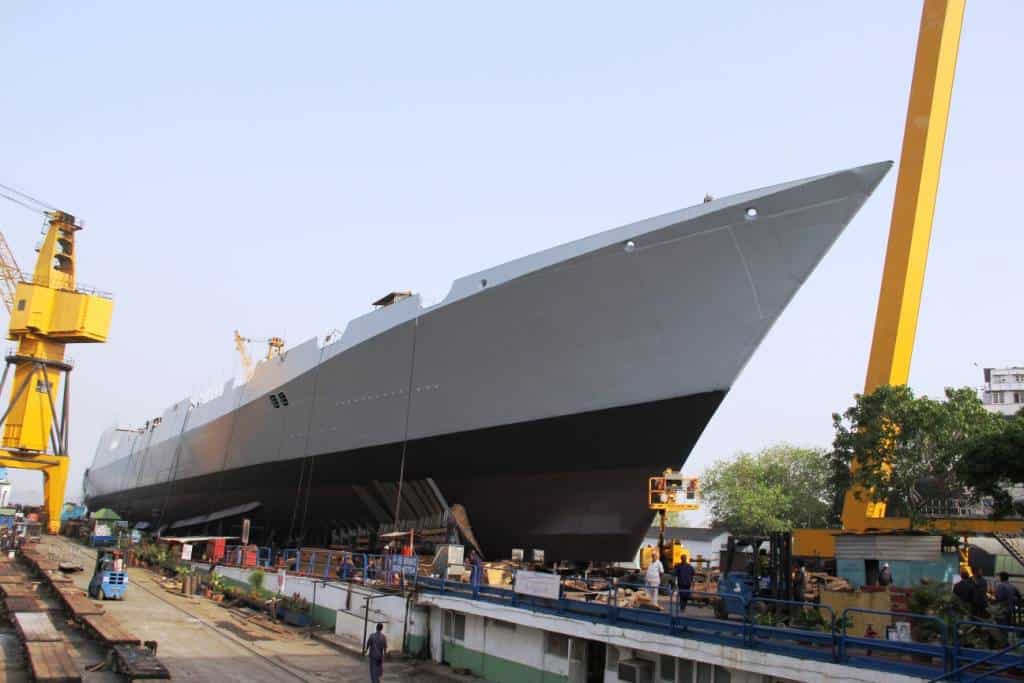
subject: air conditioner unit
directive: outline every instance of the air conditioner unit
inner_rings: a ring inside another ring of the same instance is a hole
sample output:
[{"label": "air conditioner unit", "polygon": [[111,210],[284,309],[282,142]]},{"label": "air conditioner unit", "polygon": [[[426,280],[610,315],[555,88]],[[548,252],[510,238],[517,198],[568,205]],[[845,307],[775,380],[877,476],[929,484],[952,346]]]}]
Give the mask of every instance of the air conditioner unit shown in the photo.
[{"label": "air conditioner unit", "polygon": [[653,662],[642,659],[621,660],[618,665],[618,680],[630,683],[652,683],[653,679],[654,667]]}]

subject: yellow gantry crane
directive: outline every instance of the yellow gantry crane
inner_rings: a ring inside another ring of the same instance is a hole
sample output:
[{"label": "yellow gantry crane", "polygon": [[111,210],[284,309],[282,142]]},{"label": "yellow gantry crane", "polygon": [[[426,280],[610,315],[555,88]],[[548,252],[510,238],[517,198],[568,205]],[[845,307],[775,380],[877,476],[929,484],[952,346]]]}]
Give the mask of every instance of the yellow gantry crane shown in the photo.
[{"label": "yellow gantry crane", "polygon": [[251,343],[267,343],[267,350],[264,360],[268,360],[276,356],[280,355],[285,345],[283,338],[276,336],[264,339],[254,339],[241,336],[237,329],[234,334],[235,347],[240,357],[245,375],[246,381],[251,380],[255,372],[255,364],[251,356],[248,351],[246,344]]},{"label": "yellow gantry crane", "polygon": [[[45,236],[40,246],[34,272],[21,273],[5,240],[0,235],[0,292],[11,315],[8,336],[17,346],[7,355],[0,386],[2,392],[13,367],[9,405],[0,417],[3,430],[0,445],[0,467],[41,471],[44,478],[44,505],[49,533],[58,533],[68,470],[68,429],[71,363],[65,358],[65,346],[72,343],[101,343],[107,340],[114,302],[109,294],[77,287],[75,237],[81,226],[71,214],[52,208],[11,188],[0,186],[19,195],[20,199],[1,193],[3,197],[46,215]],[[48,209],[44,210],[29,205],[25,199]]]},{"label": "yellow gantry crane", "polygon": [[[888,242],[865,384],[865,394],[883,385],[905,385],[908,381],[923,286],[960,38],[966,0],[924,0]],[[887,517],[885,502],[872,502],[866,492],[855,488],[846,492],[842,514],[842,531],[849,533],[873,533],[910,529],[909,519],[901,517]],[[1019,533],[1024,530],[1024,520],[933,519],[932,530],[951,535],[998,533]],[[802,529],[794,531],[794,555],[834,556],[836,530]]]}]

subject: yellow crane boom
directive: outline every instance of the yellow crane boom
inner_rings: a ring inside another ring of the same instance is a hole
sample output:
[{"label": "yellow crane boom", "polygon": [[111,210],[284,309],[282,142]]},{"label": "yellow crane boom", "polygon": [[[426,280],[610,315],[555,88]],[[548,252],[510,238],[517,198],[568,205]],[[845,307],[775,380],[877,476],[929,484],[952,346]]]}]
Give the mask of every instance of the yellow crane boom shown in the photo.
[{"label": "yellow crane boom", "polygon": [[234,332],[234,338],[235,346],[240,358],[247,381],[251,379],[255,371],[255,364],[250,354],[246,345],[249,343],[258,343],[262,342],[267,344],[267,351],[263,360],[268,360],[275,356],[280,355],[285,345],[283,338],[275,336],[264,339],[254,339],[241,336],[237,328]]},{"label": "yellow crane boom", "polygon": [[[957,58],[966,0],[924,0],[888,242],[865,384],[866,394],[884,384],[903,385],[908,381],[925,273]],[[845,493],[842,515],[842,531],[856,533],[910,529],[910,520],[902,517],[886,517],[886,503],[871,501],[867,493],[853,488]],[[932,521],[933,531],[952,534],[1007,532],[1014,533],[1024,532],[1024,522],[1016,520],[964,519],[945,518]],[[799,529],[794,533],[794,555],[834,556],[836,529]]]}]

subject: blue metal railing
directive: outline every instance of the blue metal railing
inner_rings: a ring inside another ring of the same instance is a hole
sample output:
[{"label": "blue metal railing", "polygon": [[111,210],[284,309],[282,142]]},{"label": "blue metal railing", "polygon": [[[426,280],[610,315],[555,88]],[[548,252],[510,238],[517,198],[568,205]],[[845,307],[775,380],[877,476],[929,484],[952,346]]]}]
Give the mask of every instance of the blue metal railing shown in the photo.
[{"label": "blue metal railing", "polygon": [[[668,589],[667,610],[664,599],[659,599],[659,610],[622,606],[622,589],[645,590],[644,584],[572,577],[574,592],[583,593],[583,599],[565,599],[565,583],[563,579],[557,599],[522,594],[508,588],[450,579],[446,573],[441,576],[417,576],[415,587],[422,591],[499,604],[593,622],[598,622],[801,658],[832,662],[868,669],[955,681],[969,666],[956,667],[962,663],[987,664],[993,668],[982,675],[992,680],[1021,680],[1021,676],[992,678],[1013,669],[1024,670],[1024,660],[1012,647],[996,653],[985,650],[970,650],[959,645],[957,635],[964,626],[976,626],[1005,631],[1007,639],[1019,637],[1024,645],[1024,629],[977,622],[952,622],[951,626],[940,616],[847,607],[838,615],[829,605],[758,597],[745,599],[738,595],[685,591],[688,604],[702,603],[723,606],[716,611],[726,618],[688,613],[680,609],[679,590]],[[903,621],[929,625],[935,635],[931,642],[909,642],[854,635],[848,631],[853,616],[859,614],[875,615],[886,621]]]}]

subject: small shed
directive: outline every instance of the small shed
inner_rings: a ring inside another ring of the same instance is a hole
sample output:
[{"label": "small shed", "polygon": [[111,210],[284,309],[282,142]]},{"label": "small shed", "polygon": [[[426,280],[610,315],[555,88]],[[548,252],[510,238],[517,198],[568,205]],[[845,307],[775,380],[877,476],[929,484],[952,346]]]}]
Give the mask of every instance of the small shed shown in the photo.
[{"label": "small shed", "polygon": [[902,533],[878,533],[874,534],[841,534],[836,537],[836,573],[854,586],[877,585],[879,572],[884,564],[890,565],[894,586],[903,587],[916,586],[925,578],[935,581],[950,582],[958,574],[959,558],[956,552],[943,552],[941,535]]}]

